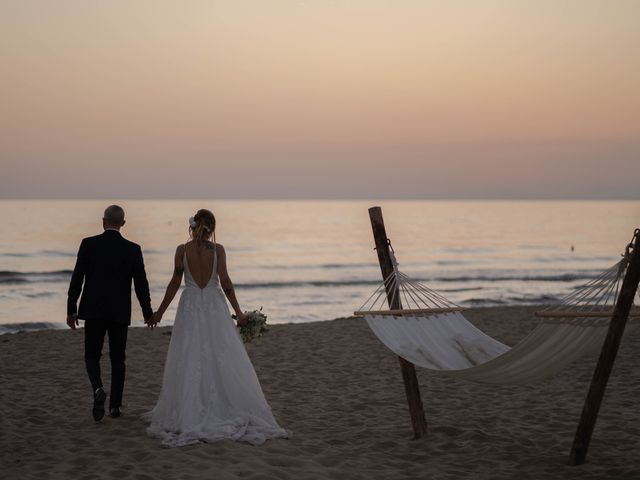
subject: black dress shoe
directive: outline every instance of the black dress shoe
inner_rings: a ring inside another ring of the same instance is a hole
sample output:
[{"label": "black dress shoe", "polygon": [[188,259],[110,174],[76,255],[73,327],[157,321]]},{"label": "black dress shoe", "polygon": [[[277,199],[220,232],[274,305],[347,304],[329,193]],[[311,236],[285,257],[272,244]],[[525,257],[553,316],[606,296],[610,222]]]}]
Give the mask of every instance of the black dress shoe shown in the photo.
[{"label": "black dress shoe", "polygon": [[110,409],[110,414],[111,418],[118,418],[121,416],[121,412],[119,407],[115,407]]},{"label": "black dress shoe", "polygon": [[94,400],[92,414],[93,412],[93,417],[96,422],[100,421],[104,417],[105,411],[104,405],[106,398],[106,394],[102,388],[97,388],[94,393]]}]

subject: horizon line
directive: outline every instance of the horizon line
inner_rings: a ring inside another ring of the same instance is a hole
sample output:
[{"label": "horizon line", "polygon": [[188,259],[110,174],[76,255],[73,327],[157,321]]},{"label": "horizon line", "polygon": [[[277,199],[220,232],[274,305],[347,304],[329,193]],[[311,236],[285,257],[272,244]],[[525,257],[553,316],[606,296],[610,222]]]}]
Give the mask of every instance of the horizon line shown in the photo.
[{"label": "horizon line", "polygon": [[265,201],[284,202],[289,201],[330,202],[352,201],[371,202],[406,201],[422,201],[445,202],[451,201],[470,202],[484,201],[491,202],[498,202],[502,201],[511,202],[611,202],[639,202],[640,198],[617,197],[603,197],[597,198],[580,197],[570,198],[548,197],[393,197],[381,198],[359,197],[338,197],[334,198],[320,197],[152,197],[108,197],[0,197],[0,201],[108,201],[116,199],[123,201],[196,201],[200,200],[211,201]]}]

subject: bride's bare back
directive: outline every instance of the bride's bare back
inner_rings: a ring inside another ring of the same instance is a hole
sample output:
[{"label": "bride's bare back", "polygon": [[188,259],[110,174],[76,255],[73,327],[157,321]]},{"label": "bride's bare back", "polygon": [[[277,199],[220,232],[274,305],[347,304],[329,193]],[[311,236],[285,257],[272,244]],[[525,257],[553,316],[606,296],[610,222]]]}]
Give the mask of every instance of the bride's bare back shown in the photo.
[{"label": "bride's bare back", "polygon": [[197,285],[202,289],[206,287],[213,274],[214,262],[214,254],[216,246],[211,242],[206,242],[199,244],[193,241],[185,243],[184,248],[186,253],[187,261],[190,273]]}]

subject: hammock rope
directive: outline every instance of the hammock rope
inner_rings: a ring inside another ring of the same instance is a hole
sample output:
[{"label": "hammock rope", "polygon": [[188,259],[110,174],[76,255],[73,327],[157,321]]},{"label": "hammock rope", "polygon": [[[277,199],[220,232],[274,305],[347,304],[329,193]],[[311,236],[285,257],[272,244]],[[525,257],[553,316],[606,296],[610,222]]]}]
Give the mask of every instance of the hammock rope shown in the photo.
[{"label": "hammock rope", "polygon": [[[382,283],[354,314],[361,316],[367,314],[388,315],[392,313],[410,313],[414,315],[426,315],[440,313],[460,311],[464,310],[462,307],[421,283],[411,278],[399,270],[397,260],[391,247],[390,252],[393,267],[393,271],[386,277]],[[393,304],[397,301],[400,305],[400,310],[389,310],[387,292],[390,292],[390,303]]]}]

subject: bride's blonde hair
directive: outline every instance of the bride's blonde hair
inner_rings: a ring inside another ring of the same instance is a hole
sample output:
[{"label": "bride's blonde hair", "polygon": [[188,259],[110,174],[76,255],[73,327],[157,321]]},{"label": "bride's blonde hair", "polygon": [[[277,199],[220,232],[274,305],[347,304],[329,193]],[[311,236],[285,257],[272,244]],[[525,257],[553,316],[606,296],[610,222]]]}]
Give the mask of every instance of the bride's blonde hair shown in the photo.
[{"label": "bride's blonde hair", "polygon": [[200,208],[194,216],[189,228],[189,232],[190,238],[194,240],[199,245],[204,243],[213,237],[215,243],[215,232],[216,220],[214,214],[209,210]]}]

